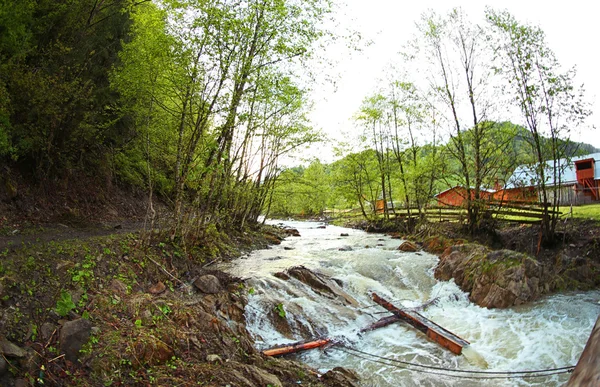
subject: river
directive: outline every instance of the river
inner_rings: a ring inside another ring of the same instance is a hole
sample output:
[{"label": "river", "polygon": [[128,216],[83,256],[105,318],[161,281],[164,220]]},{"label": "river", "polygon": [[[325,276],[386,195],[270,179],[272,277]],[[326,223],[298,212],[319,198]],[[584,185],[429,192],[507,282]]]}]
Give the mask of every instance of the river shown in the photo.
[{"label": "river", "polygon": [[[402,241],[378,234],[328,225],[323,229],[323,223],[286,221],[285,225],[299,230],[301,237],[288,237],[282,243],[269,249],[256,251],[220,268],[247,280],[249,302],[245,310],[248,329],[254,337],[259,349],[319,336],[335,337],[357,352],[343,346],[312,350],[292,357],[309,365],[323,373],[337,366],[353,369],[361,376],[363,386],[562,386],[571,374],[561,374],[539,377],[494,374],[462,373],[409,366],[405,362],[447,369],[458,369],[479,372],[505,372],[543,370],[575,365],[600,312],[600,291],[552,295],[529,305],[502,310],[485,309],[469,302],[468,296],[452,282],[439,282],[432,276],[438,257],[424,252],[408,253],[396,250]],[[389,313],[369,300],[369,293],[374,291],[401,307],[417,307],[435,297],[439,301],[419,312],[424,316],[470,342],[471,347],[467,355],[457,356],[426,339],[423,334],[401,322],[360,335],[357,331]],[[285,281],[272,275],[299,264],[340,281],[344,290],[359,302],[358,306],[348,306],[337,300],[323,297],[295,279]],[[272,322],[275,318],[266,318],[281,303],[292,332],[279,332]]]}]

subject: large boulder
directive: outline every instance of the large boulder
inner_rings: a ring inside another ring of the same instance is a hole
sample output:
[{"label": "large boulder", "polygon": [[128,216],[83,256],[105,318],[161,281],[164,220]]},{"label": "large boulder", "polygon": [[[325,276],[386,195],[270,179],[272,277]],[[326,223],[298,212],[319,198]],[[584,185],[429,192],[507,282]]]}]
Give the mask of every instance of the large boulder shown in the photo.
[{"label": "large boulder", "polygon": [[276,273],[275,276],[284,280],[287,277],[292,277],[312,288],[316,292],[326,297],[339,300],[348,305],[358,306],[358,302],[341,288],[334,280],[323,274],[316,273],[303,266],[295,266],[288,269],[283,273]]},{"label": "large boulder", "polygon": [[482,246],[469,244],[447,248],[440,257],[440,261],[435,270],[435,277],[440,280],[448,280],[452,278],[463,291],[470,293],[469,297],[471,301],[483,307],[494,308],[505,308],[526,303],[534,300],[549,290],[549,286],[545,284],[548,276],[543,267],[535,260],[525,254],[507,250],[492,251]]}]

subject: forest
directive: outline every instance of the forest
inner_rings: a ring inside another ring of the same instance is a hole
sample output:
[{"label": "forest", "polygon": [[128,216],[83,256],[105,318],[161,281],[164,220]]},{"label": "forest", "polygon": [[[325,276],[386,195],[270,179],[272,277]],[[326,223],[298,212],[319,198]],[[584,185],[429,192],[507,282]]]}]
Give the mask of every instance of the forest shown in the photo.
[{"label": "forest", "polygon": [[[430,11],[418,21],[414,37],[403,45],[401,57],[382,78],[376,91],[365,97],[348,130],[349,143],[336,145],[338,161],[326,166],[315,160],[309,166],[293,168],[281,162],[283,157],[324,139],[309,120],[311,60],[319,57],[324,41],[345,38],[328,25],[337,6],[327,0],[296,1],[276,0],[209,1],[90,0],[44,1],[4,1],[0,7],[0,153],[6,197],[16,197],[19,178],[43,188],[44,195],[76,191],[76,186],[96,186],[96,197],[116,186],[144,194],[148,203],[148,220],[153,224],[156,212],[153,203],[158,198],[172,211],[172,236],[187,236],[214,224],[219,229],[241,229],[249,222],[255,224],[261,214],[315,214],[329,207],[340,208],[359,207],[366,217],[368,204],[379,198],[408,207],[422,208],[438,190],[458,184],[473,192],[467,204],[470,228],[477,226],[480,191],[498,181],[503,181],[518,164],[542,165],[546,161],[575,155],[576,147],[568,141],[571,131],[584,127],[589,111],[582,88],[574,86],[575,69],[563,69],[538,27],[520,23],[506,11],[487,10],[485,24],[473,24],[459,8],[443,15]],[[544,171],[540,170],[543,193]]]}]

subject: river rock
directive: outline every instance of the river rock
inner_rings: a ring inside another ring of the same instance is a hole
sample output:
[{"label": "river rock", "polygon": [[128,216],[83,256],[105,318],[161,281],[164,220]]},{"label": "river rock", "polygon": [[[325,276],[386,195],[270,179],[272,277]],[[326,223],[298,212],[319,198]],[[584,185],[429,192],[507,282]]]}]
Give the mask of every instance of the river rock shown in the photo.
[{"label": "river rock", "polygon": [[418,246],[414,243],[409,241],[406,241],[402,243],[398,248],[399,251],[408,252],[415,252],[418,250]]},{"label": "river rock", "polygon": [[353,250],[351,246],[343,246],[338,249],[340,251],[351,251]]},{"label": "river rock", "polygon": [[295,266],[286,270],[286,273],[291,277],[293,277],[311,287],[316,292],[329,298],[336,298],[349,305],[357,306],[358,302],[352,297],[340,288],[334,280],[322,274],[316,273],[303,266]]},{"label": "river rock", "polygon": [[41,326],[40,331],[40,333],[42,340],[46,341],[50,340],[50,339],[54,333],[57,327],[56,325],[50,322],[46,322]]},{"label": "river rock", "polygon": [[427,238],[423,242],[423,250],[430,253],[435,254],[442,254],[447,248],[458,245],[464,244],[463,240],[456,240],[448,238],[441,236],[432,236]]},{"label": "river rock", "polygon": [[91,321],[81,318],[76,320],[65,322],[61,329],[59,341],[60,341],[60,346],[61,352],[65,354],[65,358],[70,361],[73,362],[77,361],[79,352],[84,344],[88,342],[92,326]]},{"label": "river rock", "polygon": [[293,228],[289,228],[284,230],[288,235],[296,237],[300,237],[301,236],[298,230]]},{"label": "river rock", "polygon": [[253,365],[238,363],[240,362],[230,362],[229,365],[230,368],[228,380],[230,386],[245,386],[243,387],[264,386],[281,387],[282,384],[279,378],[263,369],[257,367]]},{"label": "river rock", "polygon": [[341,367],[336,367],[325,373],[322,377],[323,381],[329,385],[340,386],[354,387],[358,387],[359,377],[355,371],[351,370]]},{"label": "river rock", "polygon": [[284,272],[278,272],[273,274],[275,277],[286,281],[290,279],[290,276]]},{"label": "river rock", "polygon": [[347,233],[341,233],[340,236],[343,237],[347,237],[350,235]]},{"label": "river rock", "polygon": [[271,244],[273,244],[277,245],[281,244],[281,239],[276,235],[268,233],[265,233],[264,236],[267,241]]},{"label": "river rock", "polygon": [[23,358],[27,356],[27,351],[21,348],[15,344],[3,338],[0,342],[0,352],[3,356],[17,358]]},{"label": "river rock", "polygon": [[546,275],[541,265],[536,261],[527,255],[509,250],[502,250],[492,251],[482,246],[469,244],[448,248],[440,257],[440,261],[435,270],[435,277],[440,280],[448,280],[452,278],[463,291],[470,293],[469,297],[471,301],[483,307],[494,308],[505,308],[526,303],[537,299],[546,289],[540,285]]},{"label": "river rock", "polygon": [[209,294],[215,294],[221,291],[222,287],[218,278],[211,274],[207,274],[200,277],[194,281],[194,286],[204,293]]}]

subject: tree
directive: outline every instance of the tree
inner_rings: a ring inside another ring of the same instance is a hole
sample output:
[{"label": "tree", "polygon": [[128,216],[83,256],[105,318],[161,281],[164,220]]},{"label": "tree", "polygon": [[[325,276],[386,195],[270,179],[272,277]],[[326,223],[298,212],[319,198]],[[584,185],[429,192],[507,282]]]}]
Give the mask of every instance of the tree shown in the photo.
[{"label": "tree", "polygon": [[471,233],[479,229],[482,213],[482,189],[486,179],[501,155],[496,150],[508,146],[508,143],[495,144],[489,139],[494,127],[490,117],[492,110],[492,99],[489,94],[490,86],[491,69],[484,60],[489,54],[483,29],[468,22],[463,12],[459,9],[454,9],[444,19],[435,14],[424,15],[419,26],[420,38],[415,46],[422,49],[431,66],[429,73],[430,88],[445,107],[443,111],[453,129],[450,133],[450,140],[446,149],[459,165],[459,181],[466,191],[465,203],[468,215],[468,226]]},{"label": "tree", "polygon": [[385,113],[386,104],[386,100],[384,96],[379,93],[365,99],[361,106],[357,121],[363,125],[365,129],[366,137],[370,138],[371,142],[374,147],[378,167],[380,186],[379,191],[381,195],[379,199],[383,201],[383,213],[385,218],[389,220],[389,209],[387,203],[392,200],[390,159],[389,148],[389,128]]},{"label": "tree", "polygon": [[[542,238],[547,242],[554,242],[558,215],[555,211],[558,207],[562,170],[566,162],[561,165],[560,159],[567,156],[565,144],[561,139],[568,139],[570,131],[576,126],[581,125],[590,113],[583,99],[583,90],[573,87],[574,68],[563,72],[555,55],[547,45],[544,33],[539,27],[521,24],[507,12],[497,12],[489,8],[486,13],[495,36],[494,42],[497,54],[498,69],[506,78],[512,99],[522,113],[530,134],[528,140],[535,158],[535,168],[541,199],[544,209],[541,230]],[[551,189],[558,188],[552,196]],[[543,141],[546,136],[550,141]]]},{"label": "tree", "polygon": [[362,215],[366,220],[372,218],[375,214],[376,202],[379,196],[381,186],[380,183],[378,160],[374,150],[367,149],[360,152],[348,154],[340,160],[336,161],[332,166],[332,171],[334,191],[338,195],[343,197],[345,201],[353,206],[358,204]]}]

